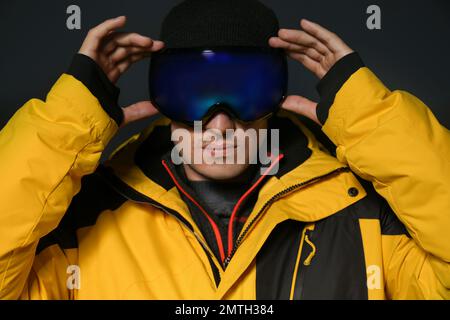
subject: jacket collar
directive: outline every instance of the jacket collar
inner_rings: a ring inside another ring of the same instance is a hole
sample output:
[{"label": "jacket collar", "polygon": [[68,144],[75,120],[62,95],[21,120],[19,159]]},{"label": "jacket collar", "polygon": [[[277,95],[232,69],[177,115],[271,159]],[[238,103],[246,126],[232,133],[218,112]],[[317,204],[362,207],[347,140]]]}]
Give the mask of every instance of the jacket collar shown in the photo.
[{"label": "jacket collar", "polygon": [[[190,223],[194,224],[186,205],[181,198],[172,180],[162,165],[162,159],[173,147],[170,137],[170,120],[162,117],[151,124],[146,130],[133,136],[115,150],[104,165],[119,179],[136,192],[141,193],[167,208],[179,212]],[[338,175],[343,171],[350,171],[347,167],[325,151],[309,130],[303,125],[295,115],[282,111],[275,117],[271,119],[270,127],[280,129],[280,148],[285,156],[281,160],[277,174],[268,178],[259,193],[258,200],[253,211],[261,210],[266,202],[279,194],[291,189],[295,192],[299,184],[313,184],[319,181],[321,177],[328,179],[330,175]],[[353,201],[333,201],[332,196],[338,197],[338,193],[329,192],[325,198],[328,203],[328,210],[311,211],[299,210],[301,208],[305,209],[304,198],[296,204],[297,197],[289,197],[289,202],[281,201],[293,208],[289,211],[283,210],[287,214],[284,218],[306,221],[313,221],[323,218],[332,214]],[[356,185],[362,192],[351,200],[357,200],[365,195],[364,191],[355,177],[341,180],[343,190],[350,184]],[[307,199],[305,203],[312,203]],[[319,198],[314,201],[321,202]]]}]

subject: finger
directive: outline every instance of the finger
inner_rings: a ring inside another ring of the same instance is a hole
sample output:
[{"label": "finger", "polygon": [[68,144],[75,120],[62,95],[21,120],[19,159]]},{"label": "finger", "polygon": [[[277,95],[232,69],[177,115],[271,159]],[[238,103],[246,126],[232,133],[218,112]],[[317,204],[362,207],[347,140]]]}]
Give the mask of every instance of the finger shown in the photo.
[{"label": "finger", "polygon": [[313,48],[321,54],[326,55],[330,50],[322,43],[316,38],[315,38],[304,31],[300,30],[288,29],[280,29],[278,33],[278,37],[282,40],[299,45]]},{"label": "finger", "polygon": [[285,49],[285,50],[299,53],[303,53],[307,55],[311,58],[320,63],[325,56],[319,53],[316,49],[288,42],[285,41],[277,37],[273,37],[269,39],[269,43],[272,47]]},{"label": "finger", "polygon": [[314,60],[305,54],[301,53],[292,52],[288,51],[287,55],[293,59],[303,64],[306,68],[312,72],[320,79],[326,74],[326,70],[324,70],[322,66],[319,62]]},{"label": "finger", "polygon": [[119,73],[122,74],[134,63],[148,57],[150,55],[147,53],[140,53],[138,54],[134,54],[127,57],[121,61],[117,64],[115,69],[119,70]]},{"label": "finger", "polygon": [[123,108],[124,114],[124,118],[123,125],[125,125],[131,122],[146,118],[157,114],[159,112],[158,111],[153,104],[149,101],[142,101],[131,105],[125,108]]},{"label": "finger", "polygon": [[99,41],[104,37],[108,35],[110,32],[115,30],[124,26],[126,22],[126,17],[124,16],[120,16],[115,18],[107,20],[93,28],[89,31],[88,36],[98,40]]},{"label": "finger", "polygon": [[343,43],[341,39],[337,35],[321,26],[318,24],[305,19],[302,19],[300,24],[303,30],[312,36],[320,40],[330,51],[335,52],[341,49]]},{"label": "finger", "polygon": [[163,41],[157,40],[153,40],[153,44],[150,51],[152,52],[156,52],[164,48],[165,47],[165,43]]},{"label": "finger", "polygon": [[123,46],[132,46],[149,47],[153,44],[153,40],[151,38],[135,33],[114,32],[114,33],[109,34],[107,38],[105,38],[104,42],[104,46],[102,50],[107,54],[111,53],[113,51],[118,47]]},{"label": "finger", "polygon": [[148,48],[136,47],[118,47],[113,53],[109,55],[109,59],[112,65],[113,64],[114,65],[128,58],[129,56],[137,54],[141,54],[149,56],[151,54],[150,53]]},{"label": "finger", "polygon": [[116,83],[119,78],[121,74],[120,70],[118,68],[114,68],[107,72],[107,76],[111,81],[112,83]]},{"label": "finger", "polygon": [[296,95],[289,95],[284,101],[281,106],[283,109],[291,111],[297,114],[305,116],[310,119],[320,124],[319,120],[318,120],[316,111],[317,107],[317,103],[310,100],[304,97]]},{"label": "finger", "polygon": [[110,69],[107,73],[108,78],[114,83],[123,73],[127,71],[132,64],[136,62],[146,58],[150,56],[150,53],[140,53],[138,54],[134,54],[127,57],[118,63]]}]

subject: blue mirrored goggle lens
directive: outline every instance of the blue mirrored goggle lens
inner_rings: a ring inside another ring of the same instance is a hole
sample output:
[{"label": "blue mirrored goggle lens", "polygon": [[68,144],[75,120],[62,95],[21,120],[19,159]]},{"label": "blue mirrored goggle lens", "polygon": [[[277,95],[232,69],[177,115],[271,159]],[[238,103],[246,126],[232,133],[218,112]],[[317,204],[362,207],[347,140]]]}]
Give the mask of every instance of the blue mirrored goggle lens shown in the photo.
[{"label": "blue mirrored goggle lens", "polygon": [[150,99],[161,113],[173,120],[190,123],[204,118],[213,111],[215,107],[227,108],[234,116],[243,121],[254,121],[276,111],[285,95],[287,90],[287,71],[286,58],[280,51],[249,49],[226,49],[195,50],[177,49],[169,49],[158,54],[152,56],[149,78]]}]

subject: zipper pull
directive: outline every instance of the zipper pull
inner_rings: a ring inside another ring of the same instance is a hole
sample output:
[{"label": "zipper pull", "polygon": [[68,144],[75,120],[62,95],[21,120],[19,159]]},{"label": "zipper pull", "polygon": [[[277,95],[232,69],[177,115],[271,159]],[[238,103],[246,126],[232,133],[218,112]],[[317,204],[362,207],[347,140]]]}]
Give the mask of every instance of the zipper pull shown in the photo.
[{"label": "zipper pull", "polygon": [[305,260],[303,264],[306,266],[308,266],[310,265],[312,260],[315,255],[317,250],[315,245],[314,244],[310,239],[308,236],[308,234],[306,234],[304,239],[306,243],[310,246],[312,250]]},{"label": "zipper pull", "polygon": [[227,267],[230,262],[231,258],[231,256],[229,256],[224,260],[223,265],[224,269]]}]

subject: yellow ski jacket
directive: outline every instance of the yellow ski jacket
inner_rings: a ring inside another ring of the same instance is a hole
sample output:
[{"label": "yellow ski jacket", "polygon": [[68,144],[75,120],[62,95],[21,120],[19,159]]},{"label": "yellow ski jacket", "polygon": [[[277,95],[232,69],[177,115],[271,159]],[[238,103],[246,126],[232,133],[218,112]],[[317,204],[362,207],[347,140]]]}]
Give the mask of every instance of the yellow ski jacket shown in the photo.
[{"label": "yellow ski jacket", "polygon": [[[450,299],[450,133],[421,101],[406,92],[388,90],[367,67],[360,67],[343,81],[331,98],[322,130],[336,145],[337,158],[328,153],[306,127],[293,115],[285,113],[279,115],[282,143],[287,151],[277,175],[268,177],[226,263],[219,261],[211,252],[173,181],[164,169],[158,156],[162,141],[170,140],[167,131],[168,120],[163,117],[141,133],[129,138],[103,165],[99,165],[100,154],[118,129],[116,122],[105,111],[96,96],[74,75],[62,74],[44,100],[32,99],[19,109],[0,133],[0,299],[317,299]],[[153,172],[143,172],[137,156],[142,149],[151,150],[143,160],[152,163]]]}]

